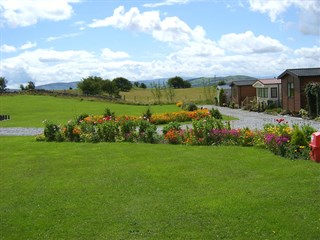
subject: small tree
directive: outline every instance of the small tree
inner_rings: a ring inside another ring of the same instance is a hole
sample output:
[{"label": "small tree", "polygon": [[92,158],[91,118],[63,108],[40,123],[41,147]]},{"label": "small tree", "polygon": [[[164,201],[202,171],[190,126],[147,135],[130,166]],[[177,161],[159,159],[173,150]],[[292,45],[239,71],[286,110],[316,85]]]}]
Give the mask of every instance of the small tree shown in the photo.
[{"label": "small tree", "polygon": [[5,92],[6,91],[7,83],[8,81],[4,78],[6,77],[0,77],[0,92]]},{"label": "small tree", "polygon": [[86,78],[81,79],[83,80],[77,84],[78,88],[81,89],[84,94],[93,95],[97,95],[101,93],[102,91],[102,87],[103,79],[100,77],[94,76],[90,76]]},{"label": "small tree", "polygon": [[105,92],[111,96],[119,97],[119,90],[115,83],[113,81],[107,80],[103,80],[102,83],[102,91]]},{"label": "small tree", "polygon": [[20,88],[22,91],[27,90],[35,90],[35,86],[34,82],[30,81],[26,84],[26,85],[25,87],[22,83],[20,86]]},{"label": "small tree", "polygon": [[35,85],[34,82],[31,81],[30,80],[25,88],[27,90],[34,90],[35,89]]},{"label": "small tree", "polygon": [[134,87],[139,88],[140,87],[140,83],[139,82],[135,82],[133,83]]},{"label": "small tree", "polygon": [[155,100],[155,103],[156,101],[159,105],[161,103],[162,91],[160,83],[158,81],[158,84],[157,84],[153,82],[151,85],[151,92]]},{"label": "small tree", "polygon": [[131,90],[133,86],[131,82],[127,79],[122,77],[117,77],[119,78],[116,78],[112,80],[121,92],[122,91],[127,92]]},{"label": "small tree", "polygon": [[176,76],[172,78],[169,78],[167,84],[168,82],[168,85],[174,88],[189,88],[191,87],[191,83],[187,81],[183,80],[184,79],[178,76]]},{"label": "small tree", "polygon": [[148,88],[147,87],[145,83],[141,83],[140,86],[140,88],[144,89]]},{"label": "small tree", "polygon": [[223,106],[223,105],[226,101],[226,97],[224,91],[224,89],[221,89],[219,92],[219,105],[222,106]]},{"label": "small tree", "polygon": [[166,86],[164,83],[163,88],[163,89],[165,93],[167,100],[168,103],[172,103],[175,96],[174,88],[168,84]]}]

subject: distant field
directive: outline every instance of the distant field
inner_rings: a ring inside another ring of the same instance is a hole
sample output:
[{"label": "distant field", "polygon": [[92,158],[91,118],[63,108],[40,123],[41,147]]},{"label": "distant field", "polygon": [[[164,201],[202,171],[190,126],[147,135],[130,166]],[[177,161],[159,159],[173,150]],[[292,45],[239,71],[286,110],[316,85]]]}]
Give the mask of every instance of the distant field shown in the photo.
[{"label": "distant field", "polygon": [[1,162],[0,173],[0,239],[240,239],[319,239],[320,234],[319,221],[319,183],[320,169],[318,165],[310,161],[292,161],[275,156],[266,150],[252,147],[206,147],[118,143],[102,143],[96,144],[35,142],[33,137],[0,137],[1,148],[0,155]]},{"label": "distant field", "polygon": [[[11,120],[7,121],[0,121],[0,127],[43,127],[43,120],[49,120],[56,123],[61,123],[63,124],[77,116],[84,113],[96,115],[102,115],[107,107],[118,115],[122,115],[122,114],[139,116],[140,115],[147,110],[148,106],[143,106],[119,104],[101,101],[96,101],[82,100],[78,98],[64,98],[48,96],[18,95],[12,96],[0,96],[0,114],[5,114],[10,115]],[[178,111],[182,110],[172,103],[171,105],[156,105],[149,107],[153,113],[160,113]]]},{"label": "distant field", "polygon": [[[213,103],[216,92],[215,88],[211,86],[206,88],[200,87],[195,88],[179,89],[174,89],[175,97],[174,95],[173,103],[180,101],[200,103]],[[152,94],[151,89],[133,89],[129,92],[121,92],[121,96],[122,95],[126,102],[141,104],[141,103],[146,104],[150,103],[152,104],[156,102],[156,100]],[[164,91],[162,91],[162,95],[161,100],[162,103],[167,103],[168,100]]]}]

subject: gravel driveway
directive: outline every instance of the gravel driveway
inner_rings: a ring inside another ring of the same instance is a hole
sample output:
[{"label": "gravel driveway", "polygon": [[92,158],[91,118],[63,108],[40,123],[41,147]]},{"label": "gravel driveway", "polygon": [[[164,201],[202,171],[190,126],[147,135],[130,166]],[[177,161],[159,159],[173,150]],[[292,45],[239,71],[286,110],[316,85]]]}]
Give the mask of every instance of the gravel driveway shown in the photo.
[{"label": "gravel driveway", "polygon": [[281,115],[274,116],[269,114],[246,111],[239,109],[233,109],[225,107],[219,107],[210,105],[206,105],[202,107],[210,109],[214,108],[219,110],[223,115],[227,115],[235,117],[240,120],[231,121],[232,128],[241,128],[248,127],[252,129],[263,129],[263,125],[267,123],[276,123],[276,119],[280,118],[284,118],[290,125],[296,124],[300,126],[308,124],[320,131],[320,122],[310,120],[306,120],[301,118],[293,117],[286,115],[285,116]]},{"label": "gravel driveway", "polygon": [[[289,116],[283,116],[281,115],[275,116],[263,113],[252,112],[246,111],[239,109],[233,109],[224,107],[220,107],[209,105],[205,105],[201,107],[210,109],[214,108],[219,110],[223,115],[227,115],[235,117],[240,120],[231,121],[232,128],[241,128],[248,127],[251,129],[262,129],[264,124],[269,123],[275,123],[275,119],[280,118],[284,118],[290,125],[297,124],[300,126],[304,125],[309,124],[315,128],[320,132],[320,122],[313,121]],[[43,128],[0,128],[0,136],[34,136],[43,132]],[[158,127],[158,132],[161,132],[162,127]]]}]

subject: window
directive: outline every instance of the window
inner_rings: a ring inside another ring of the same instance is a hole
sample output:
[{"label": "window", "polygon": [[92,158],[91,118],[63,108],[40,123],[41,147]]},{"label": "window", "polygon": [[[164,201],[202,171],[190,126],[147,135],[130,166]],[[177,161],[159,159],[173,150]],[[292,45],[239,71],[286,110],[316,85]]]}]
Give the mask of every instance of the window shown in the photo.
[{"label": "window", "polygon": [[268,98],[268,88],[258,88],[258,97],[263,98]]},{"label": "window", "polygon": [[289,82],[288,85],[288,97],[293,97],[294,95],[294,83],[293,82]]},{"label": "window", "polygon": [[271,88],[271,98],[277,98],[277,88]]}]

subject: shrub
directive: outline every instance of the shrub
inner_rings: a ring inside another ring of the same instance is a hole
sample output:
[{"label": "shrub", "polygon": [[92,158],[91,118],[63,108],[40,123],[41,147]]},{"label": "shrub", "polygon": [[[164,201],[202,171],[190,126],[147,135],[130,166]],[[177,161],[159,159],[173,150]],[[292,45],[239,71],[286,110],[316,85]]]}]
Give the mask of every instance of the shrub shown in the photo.
[{"label": "shrub", "polygon": [[291,145],[298,146],[308,146],[308,143],[302,130],[301,130],[297,127],[295,127],[293,131],[291,141]]},{"label": "shrub", "polygon": [[307,111],[304,109],[300,109],[299,114],[302,118],[307,119],[309,115],[308,111]]},{"label": "shrub", "polygon": [[194,111],[198,109],[196,105],[197,104],[191,103],[183,103],[182,108],[183,110],[190,111]]},{"label": "shrub", "polygon": [[152,114],[151,109],[150,111],[150,107],[149,106],[145,113],[144,112],[142,116],[144,120],[149,120],[151,118]]},{"label": "shrub", "polygon": [[177,122],[170,122],[170,123],[165,126],[164,126],[162,130],[163,134],[165,134],[169,131],[173,130],[174,131],[180,131],[181,129],[181,124]]},{"label": "shrub", "polygon": [[98,124],[98,128],[97,132],[101,141],[108,142],[115,142],[117,137],[119,134],[118,124],[116,122],[112,121],[105,121],[105,122],[99,125]]},{"label": "shrub", "polygon": [[303,125],[301,128],[301,130],[302,130],[305,137],[308,143],[309,142],[311,141],[311,137],[312,133],[316,132],[318,130],[316,129],[310,125],[306,124],[307,125]]},{"label": "shrub", "polygon": [[115,112],[110,112],[112,111],[108,108],[106,108],[103,116],[106,117],[116,118],[115,117]]},{"label": "shrub", "polygon": [[184,102],[180,101],[176,103],[177,108],[178,107],[182,107],[183,103]]},{"label": "shrub", "polygon": [[218,109],[211,108],[213,109],[211,110],[210,111],[210,115],[216,119],[222,119],[222,115]]},{"label": "shrub", "polygon": [[46,122],[45,121],[45,125],[44,132],[45,140],[49,142],[52,141],[56,141],[57,139],[56,140],[56,135],[60,130],[58,126],[58,125],[52,123]]},{"label": "shrub", "polygon": [[157,128],[153,123],[152,125],[149,121],[145,121],[143,120],[139,122],[138,127],[139,131],[138,136],[138,141],[140,141],[146,143],[156,143],[158,140]]},{"label": "shrub", "polygon": [[89,116],[89,115],[84,113],[84,114],[79,115],[76,119],[76,122],[79,123],[83,121],[83,120]]}]

